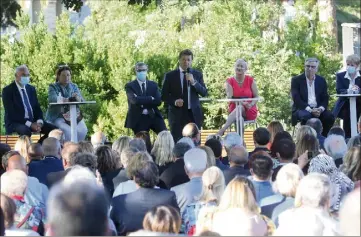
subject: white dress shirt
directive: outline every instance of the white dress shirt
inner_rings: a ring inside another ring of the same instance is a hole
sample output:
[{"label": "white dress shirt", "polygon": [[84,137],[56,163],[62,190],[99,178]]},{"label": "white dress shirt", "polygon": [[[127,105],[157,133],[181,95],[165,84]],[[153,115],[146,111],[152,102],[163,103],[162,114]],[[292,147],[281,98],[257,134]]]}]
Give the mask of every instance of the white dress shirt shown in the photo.
[{"label": "white dress shirt", "polygon": [[[313,108],[317,108],[317,102],[315,92],[315,85],[316,75],[314,79],[311,83],[311,80],[306,77],[306,81],[308,94],[308,105],[310,105],[306,107],[306,110],[311,113],[312,109]],[[322,112],[326,109],[322,106],[320,106],[319,109],[321,109],[321,113]]]},{"label": "white dress shirt", "polygon": [[[144,87],[146,91],[147,87],[146,80],[143,82],[137,79],[137,83],[138,82],[141,89],[142,93],[146,93],[142,91],[142,85],[144,82]],[[147,109],[143,109],[143,110],[142,114],[147,115],[149,113]]]},{"label": "white dress shirt", "polygon": [[[27,95],[26,86],[25,86],[22,88],[15,80],[15,84],[16,84],[19,91],[20,95],[22,99],[23,104],[25,112],[24,117],[25,119],[29,119],[29,111],[28,111],[26,106],[24,100],[22,89],[24,89],[25,93],[28,98],[29,104],[30,104],[31,112],[34,115],[30,102],[29,96]],[[29,121],[26,121],[25,125],[29,127],[31,126],[32,122],[28,120]],[[38,118],[37,123],[39,123],[43,124],[43,120],[39,119]]]}]

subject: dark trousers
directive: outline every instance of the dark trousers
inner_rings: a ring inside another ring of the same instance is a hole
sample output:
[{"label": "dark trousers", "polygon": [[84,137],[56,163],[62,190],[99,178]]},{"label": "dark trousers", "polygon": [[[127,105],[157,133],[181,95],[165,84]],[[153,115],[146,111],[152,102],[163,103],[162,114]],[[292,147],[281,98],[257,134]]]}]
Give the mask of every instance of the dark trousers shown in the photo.
[{"label": "dark trousers", "polygon": [[[25,135],[29,137],[31,137],[32,133],[31,128],[30,128],[24,124],[14,123],[10,126],[12,126],[12,130],[20,135]],[[52,130],[57,129],[57,127],[51,124],[44,121],[44,123],[40,133],[44,135],[38,140],[38,143],[42,144],[43,140],[45,140],[48,136],[48,135]]]},{"label": "dark trousers", "polygon": [[[319,118],[321,120],[323,127],[322,135],[326,137],[329,131],[333,125],[335,121],[335,117],[334,116],[330,111],[326,110],[323,112],[322,112]],[[309,120],[311,118],[315,118],[311,113],[306,110],[298,110],[296,112],[295,111],[297,119],[302,123],[300,124],[305,125],[308,119]]]},{"label": "dark trousers", "polygon": [[152,119],[151,117],[148,113],[148,115],[140,114],[141,117],[135,127],[133,128],[132,129],[134,133],[135,134],[136,134],[141,131],[145,131],[149,132],[149,130],[151,130],[155,132],[157,134],[161,132],[162,131],[167,130],[166,127],[165,123],[163,119],[157,116],[154,116]]},{"label": "dark trousers", "polygon": [[183,137],[182,132],[183,128],[189,123],[195,123],[195,122],[192,110],[190,109],[186,109],[188,110],[184,110],[181,116],[181,118],[177,119],[178,120],[170,123],[170,127],[171,133],[173,137],[175,143]]},{"label": "dark trousers", "polygon": [[[351,136],[351,130],[350,113],[350,109],[349,100],[347,100],[342,107],[340,114],[342,115],[343,121],[343,128],[345,132],[345,136],[346,138],[350,138]],[[357,117],[357,121],[360,116],[361,112],[361,101],[359,100],[356,101],[356,106],[357,110],[356,113]]]}]

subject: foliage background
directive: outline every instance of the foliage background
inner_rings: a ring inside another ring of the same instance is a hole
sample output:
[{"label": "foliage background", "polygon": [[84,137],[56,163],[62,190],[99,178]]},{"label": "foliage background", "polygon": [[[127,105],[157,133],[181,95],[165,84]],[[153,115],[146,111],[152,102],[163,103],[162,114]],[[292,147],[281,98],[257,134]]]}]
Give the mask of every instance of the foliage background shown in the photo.
[{"label": "foliage background", "polygon": [[[138,61],[145,61],[149,66],[149,79],[157,82],[161,88],[164,73],[177,67],[177,55],[182,49],[189,48],[195,53],[193,67],[200,69],[203,73],[210,97],[222,99],[225,95],[223,86],[227,77],[233,75],[233,64],[237,58],[245,58],[249,63],[249,74],[255,77],[261,95],[264,99],[259,105],[260,115],[258,121],[260,125],[266,125],[272,120],[281,120],[290,127],[291,102],[290,93],[290,78],[302,72],[305,58],[315,56],[321,60],[319,74],[325,77],[328,82],[330,95],[335,91],[335,80],[334,75],[341,67],[341,56],[334,50],[332,37],[323,32],[323,27],[317,22],[317,10],[310,4],[313,0],[299,1],[298,5],[306,14],[299,14],[296,20],[290,23],[285,31],[280,31],[277,26],[282,9],[280,3],[248,0],[227,1],[223,0],[203,1],[191,5],[185,0],[176,1],[164,0],[162,5],[157,7],[154,2],[146,7],[139,5],[130,5],[123,1],[87,1],[91,6],[92,14],[83,25],[74,26],[69,23],[69,15],[63,14],[58,20],[55,34],[49,33],[43,20],[38,24],[29,26],[29,17],[24,13],[16,22],[21,33],[20,39],[13,42],[7,37],[1,38],[1,89],[13,79],[14,69],[17,65],[28,64],[31,74],[31,83],[36,86],[44,113],[47,108],[47,86],[55,80],[54,71],[60,62],[68,63],[73,68],[72,81],[79,85],[84,97],[89,100],[97,100],[97,105],[86,106],[81,110],[85,113],[90,135],[93,130],[101,129],[112,139],[130,132],[123,127],[128,106],[123,86],[135,78],[133,65]],[[226,104],[210,104],[203,104],[205,116],[205,129],[218,129],[225,121],[227,115]],[[335,98],[329,103],[332,109]]]}]

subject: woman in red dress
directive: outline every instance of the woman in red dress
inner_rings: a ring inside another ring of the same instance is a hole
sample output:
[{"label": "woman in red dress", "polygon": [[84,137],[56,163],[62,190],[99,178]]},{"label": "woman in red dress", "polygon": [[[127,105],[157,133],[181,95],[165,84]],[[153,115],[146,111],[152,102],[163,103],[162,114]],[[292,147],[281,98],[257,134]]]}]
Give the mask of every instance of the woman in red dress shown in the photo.
[{"label": "woman in red dress", "polygon": [[[258,98],[258,91],[256,83],[253,77],[245,74],[248,68],[247,62],[243,59],[238,59],[235,64],[235,76],[228,78],[225,84],[226,88],[227,98]],[[240,118],[240,125],[243,129],[243,124],[244,120],[252,120],[256,119],[258,112],[257,106],[256,105],[257,101],[246,101],[242,102],[240,107],[239,105],[239,110],[242,115]],[[235,108],[236,106],[234,102],[230,102],[229,105],[229,115],[227,119],[226,124],[222,127],[218,133],[219,135],[223,135],[227,128],[231,126],[236,120],[236,112]]]}]

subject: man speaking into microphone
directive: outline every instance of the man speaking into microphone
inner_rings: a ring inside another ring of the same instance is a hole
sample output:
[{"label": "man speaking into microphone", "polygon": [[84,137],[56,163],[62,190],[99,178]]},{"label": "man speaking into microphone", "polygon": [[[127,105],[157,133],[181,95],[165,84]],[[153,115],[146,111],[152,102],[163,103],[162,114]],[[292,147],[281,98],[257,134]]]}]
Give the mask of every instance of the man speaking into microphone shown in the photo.
[{"label": "man speaking into microphone", "polygon": [[203,120],[203,116],[199,99],[199,94],[203,97],[207,96],[207,90],[203,80],[203,76],[201,72],[191,68],[193,59],[193,53],[188,49],[187,49],[180,52],[178,57],[179,67],[175,70],[169,72],[165,74],[163,83],[161,99],[162,99],[168,107],[168,117],[170,129],[175,142],[177,142],[182,136],[182,130],[185,125],[191,122],[196,123],[200,130]]}]

